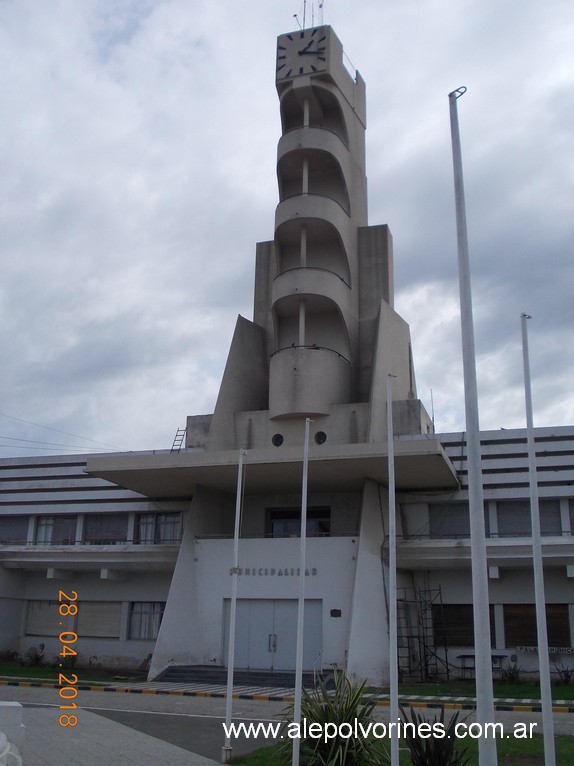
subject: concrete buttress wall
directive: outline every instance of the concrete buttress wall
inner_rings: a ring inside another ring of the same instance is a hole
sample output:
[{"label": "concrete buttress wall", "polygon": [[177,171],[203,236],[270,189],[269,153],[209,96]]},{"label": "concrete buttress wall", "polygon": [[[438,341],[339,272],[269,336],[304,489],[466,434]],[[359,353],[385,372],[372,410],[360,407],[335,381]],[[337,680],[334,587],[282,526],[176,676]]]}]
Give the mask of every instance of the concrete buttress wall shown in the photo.
[{"label": "concrete buttress wall", "polygon": [[228,449],[244,446],[237,443],[234,425],[234,413],[255,410],[266,410],[268,406],[268,365],[264,329],[239,315],[236,325],[210,429],[207,448],[211,450]]},{"label": "concrete buttress wall", "polygon": [[363,489],[359,544],[353,592],[347,664],[347,673],[358,680],[367,679],[370,684],[383,685],[388,684],[389,670],[389,645],[388,622],[381,550],[384,538],[383,514],[388,514],[388,497],[386,489],[381,488],[381,493],[376,482],[367,480]]},{"label": "concrete buttress wall", "polygon": [[224,512],[233,513],[234,497],[226,494],[197,487],[186,522],[182,541],[163,618],[152,659],[148,676],[151,680],[170,664],[207,664],[212,658],[205,654],[200,627],[202,623],[198,593],[198,579],[197,564],[195,552],[196,536],[205,533],[201,523],[209,523],[215,512],[217,516]]}]

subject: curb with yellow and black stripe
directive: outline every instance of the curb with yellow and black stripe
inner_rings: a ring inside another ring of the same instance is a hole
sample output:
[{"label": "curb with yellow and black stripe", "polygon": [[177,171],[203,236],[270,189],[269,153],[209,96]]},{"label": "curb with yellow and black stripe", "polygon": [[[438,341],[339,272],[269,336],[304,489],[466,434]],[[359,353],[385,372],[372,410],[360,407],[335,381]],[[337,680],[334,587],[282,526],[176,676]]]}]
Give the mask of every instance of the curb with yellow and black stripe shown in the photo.
[{"label": "curb with yellow and black stripe", "polygon": [[[224,698],[227,694],[219,689],[211,691],[203,689],[199,690],[163,687],[157,688],[144,686],[89,684],[79,682],[75,688],[82,691],[189,697],[210,698]],[[409,695],[400,697],[401,704],[419,708],[455,710],[474,710],[477,706],[474,698],[433,697]],[[537,713],[542,711],[540,700],[502,699],[494,699],[495,711],[504,712]],[[275,693],[266,690],[261,692],[250,690],[243,691],[239,689],[232,694],[234,699],[273,702],[278,701],[288,703],[293,702],[293,694],[281,692]],[[0,679],[0,685],[7,686],[35,688],[62,688],[59,683],[48,681],[37,681],[9,679]],[[574,714],[574,701],[553,701],[553,713]],[[382,695],[377,701],[377,706],[388,707],[390,703],[388,695]]]}]

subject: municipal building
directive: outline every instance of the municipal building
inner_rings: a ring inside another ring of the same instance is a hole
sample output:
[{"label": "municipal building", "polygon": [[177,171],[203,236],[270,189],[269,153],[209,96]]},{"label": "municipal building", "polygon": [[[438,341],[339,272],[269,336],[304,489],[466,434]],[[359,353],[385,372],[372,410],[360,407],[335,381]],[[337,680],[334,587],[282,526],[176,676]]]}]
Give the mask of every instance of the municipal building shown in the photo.
[{"label": "municipal building", "polygon": [[[294,670],[299,561],[302,468],[306,418],[310,418],[304,659],[305,670],[330,672],[337,667],[377,685],[388,681],[389,643],[387,380],[392,376],[397,530],[399,665],[402,677],[422,680],[471,675],[474,665],[466,442],[464,433],[437,434],[418,396],[408,323],[394,309],[392,234],[386,224],[368,224],[365,155],[366,97],[364,80],[344,67],[342,46],[332,27],[320,26],[282,35],[277,39],[276,80],[282,128],[277,151],[278,202],[268,241],[257,243],[253,319],[238,318],[213,414],[188,415],[187,427],[170,451],[0,459],[0,650],[24,653],[34,646],[51,659],[61,651],[59,593],[77,594],[78,613],[67,618],[65,627],[77,635],[78,665],[145,669],[150,679],[173,667],[224,669],[227,659],[237,478],[240,452],[244,458],[235,657],[237,668],[275,673]],[[525,430],[481,432],[493,669],[515,660],[526,671],[538,665],[533,583],[527,448]],[[551,667],[574,666],[574,425],[535,429]]]}]

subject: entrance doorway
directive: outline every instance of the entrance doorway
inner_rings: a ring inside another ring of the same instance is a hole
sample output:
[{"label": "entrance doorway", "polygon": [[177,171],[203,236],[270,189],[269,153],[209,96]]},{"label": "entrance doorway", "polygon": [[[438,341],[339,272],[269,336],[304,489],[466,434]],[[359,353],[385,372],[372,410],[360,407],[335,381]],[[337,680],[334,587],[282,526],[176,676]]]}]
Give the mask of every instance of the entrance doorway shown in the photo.
[{"label": "entrance doorway", "polygon": [[[237,599],[236,619],[235,667],[240,668],[275,670],[295,670],[298,603],[296,599]],[[321,670],[322,635],[322,600],[305,600],[303,670]],[[224,646],[223,661],[227,664],[229,640],[230,599],[224,599]]]}]

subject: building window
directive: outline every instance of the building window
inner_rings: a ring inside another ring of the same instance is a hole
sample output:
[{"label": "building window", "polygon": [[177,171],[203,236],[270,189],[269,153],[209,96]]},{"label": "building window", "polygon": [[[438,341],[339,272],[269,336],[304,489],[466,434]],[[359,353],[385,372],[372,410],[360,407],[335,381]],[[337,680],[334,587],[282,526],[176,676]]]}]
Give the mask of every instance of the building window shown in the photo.
[{"label": "building window", "polygon": [[560,506],[560,501],[556,499],[554,500],[539,500],[541,532],[543,536],[562,536],[562,528]]},{"label": "building window", "polygon": [[[301,508],[279,508],[277,509],[268,509],[266,515],[266,536],[275,538],[284,537],[299,537],[301,529]],[[310,537],[329,536],[331,529],[331,515],[330,508],[309,508],[307,514],[306,535]]]},{"label": "building window", "polygon": [[[536,610],[534,604],[505,604],[504,612],[505,643],[507,647],[526,646],[534,647],[538,645],[536,622]],[[548,640],[549,647],[571,647],[571,642],[568,608],[568,604],[546,604],[546,613]]]},{"label": "building window", "polygon": [[15,544],[19,545],[26,544],[27,540],[29,521],[29,516],[0,516],[0,544]]},{"label": "building window", "polygon": [[[505,501],[497,503],[498,533],[500,537],[511,536],[515,537],[526,536],[531,536],[531,510],[529,500],[521,501]],[[539,503],[541,534],[545,536],[562,535],[560,508],[559,500],[541,500]]]},{"label": "building window", "polygon": [[121,602],[108,602],[96,601],[90,602],[82,601],[79,605],[77,619],[77,626],[76,631],[79,636],[84,637],[95,637],[116,638],[120,638],[121,618],[121,610],[122,606]]},{"label": "building window", "polygon": [[[433,635],[435,646],[474,647],[474,637],[473,604],[432,604]],[[495,647],[494,608],[490,604],[490,622],[491,646]]]},{"label": "building window", "polygon": [[76,540],[77,516],[63,516],[42,516],[38,517],[36,536],[36,544],[68,545],[74,544]]},{"label": "building window", "polygon": [[59,613],[59,602],[55,601],[49,601],[32,600],[28,601],[26,618],[25,635],[44,636],[58,636],[62,630],[61,622],[62,618]]},{"label": "building window", "polygon": [[[458,539],[470,537],[470,526],[469,507],[468,503],[458,502],[459,503],[429,504],[429,537],[432,539]],[[489,524],[488,515],[485,510],[485,533],[489,535]]]},{"label": "building window", "polygon": [[175,544],[181,542],[182,530],[182,515],[179,511],[172,513],[155,513],[139,514],[137,520],[136,540],[140,544]]},{"label": "building window", "polygon": [[129,639],[150,640],[154,640],[157,638],[165,606],[165,602],[135,602],[131,604],[129,634]]},{"label": "building window", "polygon": [[429,532],[430,538],[436,539],[455,538],[468,538],[470,534],[469,513],[468,503],[452,503],[450,504],[433,504],[429,506]]},{"label": "building window", "polygon": [[110,545],[126,543],[128,534],[128,514],[90,514],[85,516],[84,527],[84,541],[86,544],[99,545]]}]

